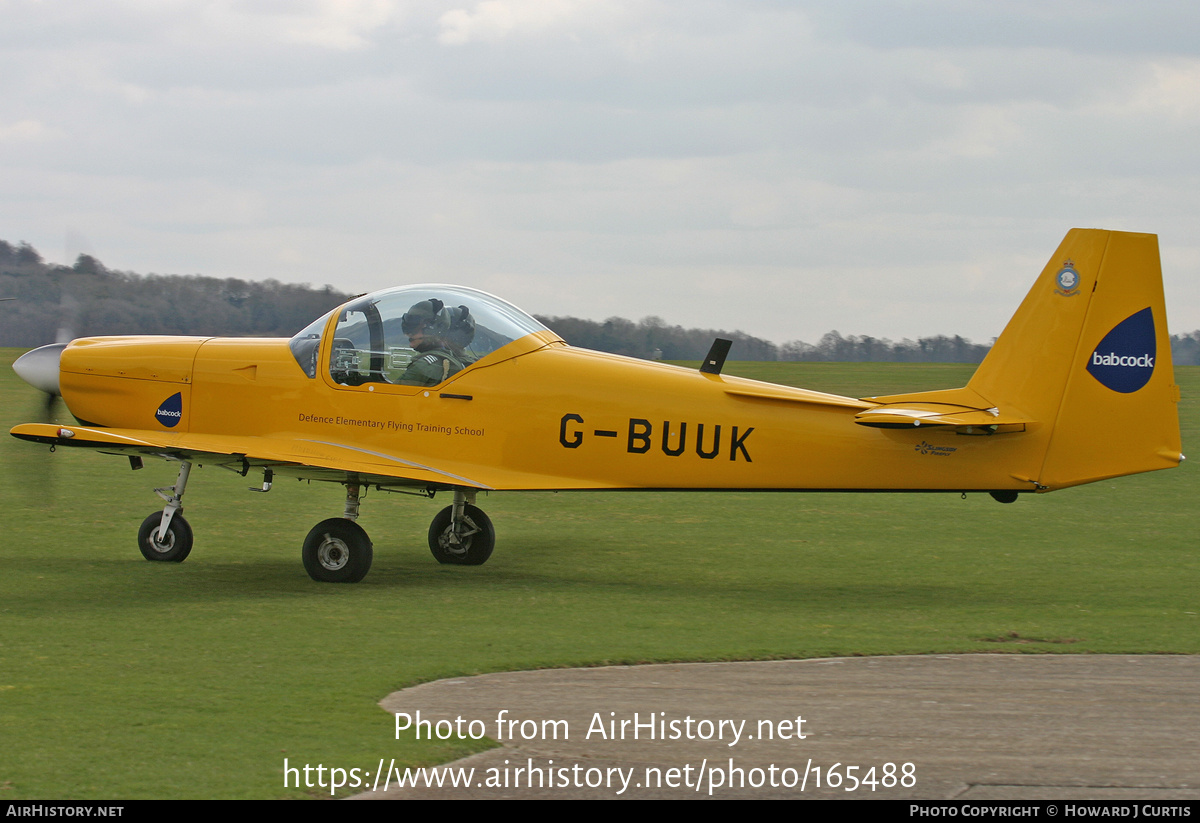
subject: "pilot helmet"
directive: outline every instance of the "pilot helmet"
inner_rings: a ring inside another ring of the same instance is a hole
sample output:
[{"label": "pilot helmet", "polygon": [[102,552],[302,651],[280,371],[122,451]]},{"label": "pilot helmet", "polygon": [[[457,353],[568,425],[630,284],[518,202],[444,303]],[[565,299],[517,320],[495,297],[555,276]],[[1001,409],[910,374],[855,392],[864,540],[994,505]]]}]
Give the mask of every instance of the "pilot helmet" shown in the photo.
[{"label": "pilot helmet", "polygon": [[428,336],[444,336],[451,326],[451,320],[449,312],[445,308],[443,302],[435,298],[415,303],[401,318],[401,328],[404,334],[410,336],[423,328]]},{"label": "pilot helmet", "polygon": [[450,327],[444,338],[451,344],[461,349],[467,347],[474,338],[476,328],[474,319],[465,305],[446,309],[450,319]]}]

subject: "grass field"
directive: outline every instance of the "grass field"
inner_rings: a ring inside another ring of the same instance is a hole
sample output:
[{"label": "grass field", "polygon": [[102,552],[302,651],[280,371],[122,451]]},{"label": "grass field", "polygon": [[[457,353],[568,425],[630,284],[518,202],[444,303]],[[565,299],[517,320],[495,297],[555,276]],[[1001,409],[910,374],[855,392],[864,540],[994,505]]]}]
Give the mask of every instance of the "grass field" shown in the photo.
[{"label": "grass field", "polygon": [[[471,748],[394,739],[393,721],[376,702],[398,687],[445,676],[524,668],[637,662],[959,652],[1200,653],[1200,564],[1195,543],[1200,484],[1196,465],[997,504],[985,495],[717,494],[500,494],[480,501],[497,525],[497,551],[486,566],[439,567],[424,544],[428,522],[444,502],[375,493],[365,498],[362,521],[375,542],[375,567],[359,586],[320,585],[309,580],[300,563],[300,543],[315,521],[341,513],[341,487],[283,481],[268,495],[247,493],[251,481],[212,467],[193,472],[185,503],[197,545],[185,564],[147,564],[134,546],[140,520],[161,505],[150,489],[174,482],[174,471],[162,462],[133,473],[122,458],[39,447],[3,436],[0,453],[0,798],[267,798],[305,795],[282,787],[283,760],[368,767],[385,757],[412,764],[445,761]],[[734,373],[854,396],[963,385],[972,367],[931,365],[741,363],[726,368]],[[0,351],[0,425],[34,419],[38,398],[7,368],[17,351]],[[1185,449],[1200,433],[1200,367],[1178,368]]]}]

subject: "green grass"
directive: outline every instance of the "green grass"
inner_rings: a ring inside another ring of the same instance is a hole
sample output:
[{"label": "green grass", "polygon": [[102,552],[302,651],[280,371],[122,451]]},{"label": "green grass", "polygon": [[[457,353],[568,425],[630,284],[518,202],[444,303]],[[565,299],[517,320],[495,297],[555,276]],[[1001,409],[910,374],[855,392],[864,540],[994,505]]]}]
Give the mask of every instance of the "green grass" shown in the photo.
[{"label": "green grass", "polygon": [[[183,565],[142,561],[134,542],[140,520],[161,505],[150,489],[174,482],[172,467],[160,462],[133,473],[122,458],[39,447],[3,436],[0,452],[0,798],[267,797],[305,796],[282,788],[282,760],[372,768],[381,756],[412,764],[444,761],[471,750],[471,745],[394,740],[393,721],[376,703],[396,688],[445,676],[538,667],[686,660],[759,659],[837,655],[972,652],[1199,653],[1200,565],[1194,545],[1199,486],[1195,465],[999,504],[984,495],[716,494],[509,494],[479,500],[498,526],[497,554],[482,568],[440,567],[424,545],[428,522],[444,502],[370,493],[361,520],[375,542],[375,565],[363,584],[349,586],[313,584],[300,566],[299,545],[314,522],[341,513],[341,487],[282,481],[267,495],[246,492],[252,481],[212,467],[194,471],[185,500],[197,547]],[[726,370],[851,396],[962,385],[972,367],[915,365],[732,363]],[[16,352],[0,355],[0,425],[36,418],[37,397],[6,367]],[[1200,367],[1178,368],[1186,445],[1200,435]]]}]

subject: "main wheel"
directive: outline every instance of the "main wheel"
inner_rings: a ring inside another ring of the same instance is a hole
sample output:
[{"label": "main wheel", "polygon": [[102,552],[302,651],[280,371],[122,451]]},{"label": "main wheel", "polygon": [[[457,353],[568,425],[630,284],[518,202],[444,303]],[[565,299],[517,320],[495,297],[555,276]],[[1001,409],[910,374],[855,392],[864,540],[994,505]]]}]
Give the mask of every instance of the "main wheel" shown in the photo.
[{"label": "main wheel", "polygon": [[187,521],[177,512],[172,518],[164,539],[160,541],[157,534],[162,522],[163,512],[158,510],[146,518],[141,525],[138,535],[138,546],[144,558],[151,561],[174,562],[182,562],[189,554],[193,545],[193,532]]},{"label": "main wheel", "polygon": [[352,583],[361,581],[369,571],[373,558],[373,546],[366,532],[356,522],[343,518],[331,518],[321,522],[310,531],[305,540],[302,554],[304,567],[312,579],[321,582],[337,582]]},{"label": "main wheel", "polygon": [[430,550],[439,563],[463,565],[480,565],[486,562],[493,552],[495,541],[495,530],[489,517],[480,509],[467,503],[464,509],[464,529],[458,537],[457,544],[452,538],[452,520],[453,506],[447,506],[433,520],[430,527],[428,539]]}]

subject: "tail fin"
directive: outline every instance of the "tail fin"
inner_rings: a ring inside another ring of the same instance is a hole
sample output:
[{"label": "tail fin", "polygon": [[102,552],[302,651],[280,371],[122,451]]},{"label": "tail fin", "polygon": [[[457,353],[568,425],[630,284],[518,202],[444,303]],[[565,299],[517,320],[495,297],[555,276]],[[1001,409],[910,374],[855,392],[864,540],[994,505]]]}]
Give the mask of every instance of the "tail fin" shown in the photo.
[{"label": "tail fin", "polygon": [[869,426],[948,425],[967,435],[990,430],[1000,437],[1019,437],[1029,447],[1011,477],[1041,490],[1065,487],[1107,478],[1177,466],[1182,459],[1178,413],[1179,389],[1174,380],[1156,235],[1076,228],[1068,233],[966,388],[867,399],[884,405],[858,415],[857,422]]},{"label": "tail fin", "polygon": [[1069,232],[967,387],[1002,411],[1022,415],[1049,429],[1049,441],[1037,483],[1044,488],[1059,488],[1111,477],[1177,466],[1182,458],[1177,406],[1180,391],[1174,381],[1156,235],[1077,228]]}]

